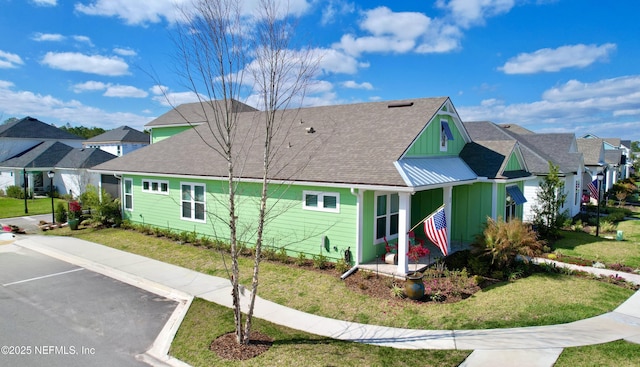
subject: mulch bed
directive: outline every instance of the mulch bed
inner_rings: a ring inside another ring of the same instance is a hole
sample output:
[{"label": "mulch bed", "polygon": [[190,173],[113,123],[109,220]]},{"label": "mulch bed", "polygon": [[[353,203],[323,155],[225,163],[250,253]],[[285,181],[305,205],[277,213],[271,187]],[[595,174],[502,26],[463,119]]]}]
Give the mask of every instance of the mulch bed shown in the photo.
[{"label": "mulch bed", "polygon": [[273,343],[273,338],[265,334],[253,330],[250,335],[250,340],[249,344],[237,344],[235,332],[231,332],[214,339],[210,345],[210,350],[216,353],[220,358],[228,360],[246,360],[256,357],[269,350]]}]

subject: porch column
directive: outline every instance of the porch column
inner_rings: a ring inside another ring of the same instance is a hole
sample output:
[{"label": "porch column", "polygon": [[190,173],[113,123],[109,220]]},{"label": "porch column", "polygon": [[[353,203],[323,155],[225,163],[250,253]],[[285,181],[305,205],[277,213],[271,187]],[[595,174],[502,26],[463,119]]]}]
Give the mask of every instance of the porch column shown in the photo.
[{"label": "porch column", "polygon": [[495,181],[492,185],[492,201],[491,216],[494,221],[497,220],[498,215],[497,212],[497,189],[498,185]]},{"label": "porch column", "polygon": [[452,200],[452,191],[453,187],[449,186],[443,188],[443,201],[445,213],[446,220],[447,234],[448,253],[451,253],[452,242],[451,241],[451,232],[452,218],[451,214]]},{"label": "porch column", "polygon": [[408,251],[408,232],[410,228],[411,197],[411,193],[399,193],[399,203],[398,236],[398,262],[397,273],[403,275],[408,273],[408,259],[407,255]]}]

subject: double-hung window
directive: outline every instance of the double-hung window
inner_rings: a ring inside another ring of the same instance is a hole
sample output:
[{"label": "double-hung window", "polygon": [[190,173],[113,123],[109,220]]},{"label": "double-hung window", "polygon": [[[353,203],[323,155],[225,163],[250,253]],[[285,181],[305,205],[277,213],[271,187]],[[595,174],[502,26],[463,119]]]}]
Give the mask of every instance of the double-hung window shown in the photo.
[{"label": "double-hung window", "polygon": [[129,211],[133,210],[133,183],[132,179],[124,179],[124,209]]},{"label": "double-hung window", "polygon": [[205,222],[205,184],[189,183],[181,183],[181,218],[184,219]]},{"label": "double-hung window", "polygon": [[339,193],[329,192],[305,191],[303,193],[303,209],[310,210],[331,212],[338,213],[340,208],[339,207],[340,200]]},{"label": "double-hung window", "polygon": [[399,206],[399,195],[396,193],[389,193],[387,194],[380,194],[376,196],[376,208],[375,235],[376,243],[379,243],[383,241],[385,236],[388,239],[396,238],[398,234]]}]

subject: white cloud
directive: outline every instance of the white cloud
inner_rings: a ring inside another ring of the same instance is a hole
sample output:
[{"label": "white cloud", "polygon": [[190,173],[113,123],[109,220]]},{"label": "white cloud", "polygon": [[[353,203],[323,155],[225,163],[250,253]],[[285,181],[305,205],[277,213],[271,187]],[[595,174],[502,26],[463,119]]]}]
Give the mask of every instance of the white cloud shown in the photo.
[{"label": "white cloud", "polygon": [[87,43],[89,46],[93,46],[93,43],[92,43],[90,38],[86,36],[79,35],[75,35],[71,37],[76,41],[79,42]]},{"label": "white cloud", "polygon": [[79,53],[69,52],[56,53],[54,52],[48,52],[42,60],[42,63],[52,68],[68,71],[76,71],[94,74],[112,76],[116,76],[128,74],[128,64],[120,58],[115,56],[111,57],[96,55],[87,55]]},{"label": "white cloud", "polygon": [[340,0],[330,0],[327,5],[323,8],[322,13],[321,24],[326,26],[333,23],[339,15],[343,15],[353,13],[355,10],[355,5],[351,2]]},{"label": "white cloud", "polygon": [[24,63],[20,56],[16,54],[11,53],[0,50],[0,69],[5,68],[15,68],[19,66],[17,65],[23,65]]},{"label": "white cloud", "polygon": [[616,50],[616,44],[608,43],[600,46],[594,45],[587,45],[581,44],[564,46],[554,49],[547,48],[538,50],[532,53],[522,53],[515,57],[508,60],[499,70],[503,71],[507,74],[531,74],[541,72],[556,72],[566,68],[583,68],[599,61],[607,61],[609,54]]},{"label": "white cloud", "polygon": [[[122,0],[94,0],[88,4],[76,3],[75,10],[81,13],[88,15],[115,17],[122,19],[126,24],[133,25],[143,25],[149,23],[157,23],[164,19],[170,23],[174,23],[180,21],[182,16],[178,8],[183,8],[188,11],[191,8],[192,0],[162,0],[144,1]],[[310,7],[308,0],[282,0],[279,4],[279,9],[286,9],[288,14],[294,14],[299,15],[305,13]],[[257,0],[243,0],[242,4],[244,15],[252,15],[259,3]]]},{"label": "white cloud", "polygon": [[388,7],[379,7],[365,12],[365,18],[360,24],[361,29],[369,32],[375,36],[381,36],[388,35],[398,39],[414,39],[425,33],[429,26],[431,19],[422,13],[414,12],[392,12]]},{"label": "white cloud", "polygon": [[[602,80],[592,83],[585,83],[577,81],[571,81],[561,86],[549,89],[543,95],[541,100],[529,103],[508,104],[503,101],[494,99],[483,101],[479,106],[462,106],[457,109],[464,121],[489,120],[500,123],[517,123],[538,132],[563,131],[575,132],[581,134],[589,132],[598,133],[603,136],[609,136],[613,134],[631,134],[631,139],[640,139],[640,131],[637,124],[631,129],[623,131],[622,126],[633,126],[634,121],[629,121],[629,116],[634,116],[640,105],[640,74],[622,77]],[[614,130],[606,130],[602,126],[616,126]]]},{"label": "white cloud", "polygon": [[104,90],[106,89],[108,85],[104,83],[96,81],[87,81],[87,82],[76,84],[73,87],[73,91],[76,93],[80,93],[88,91],[93,91]]},{"label": "white cloud", "polygon": [[388,7],[378,7],[364,13],[364,18],[360,23],[360,28],[371,35],[357,37],[351,34],[347,34],[343,35],[339,43],[333,45],[333,47],[343,50],[348,54],[356,56],[366,52],[386,52],[405,53],[413,50],[416,44],[416,39],[427,32],[431,22],[430,18],[421,13],[413,12],[392,12]]},{"label": "white cloud", "polygon": [[132,86],[106,83],[95,81],[89,81],[73,85],[73,92],[78,93],[96,91],[105,91],[103,96],[108,97],[117,97],[144,98],[148,96],[148,92]]},{"label": "white cloud", "polygon": [[113,51],[115,53],[122,56],[136,56],[137,54],[138,53],[134,50],[127,48],[114,48]]},{"label": "white cloud", "polygon": [[353,89],[358,89],[373,90],[373,86],[372,84],[368,82],[358,83],[354,81],[350,80],[342,83],[342,86],[346,88]]},{"label": "white cloud", "polygon": [[586,83],[575,80],[571,80],[563,85],[549,89],[543,93],[543,99],[553,101],[567,101],[584,99],[609,98],[615,98],[626,95],[630,96],[640,92],[640,76],[635,75],[601,80],[593,83]]},{"label": "white cloud", "polygon": [[452,21],[464,28],[468,28],[472,26],[480,25],[484,25],[486,19],[495,16],[509,12],[515,5],[515,0],[438,0],[437,6],[449,11]]},{"label": "white cloud", "polygon": [[177,106],[181,104],[188,103],[197,102],[201,100],[207,100],[206,97],[201,95],[199,96],[195,93],[191,91],[181,92],[171,92],[169,87],[161,85],[155,85],[149,89],[155,96],[151,98],[163,106],[169,107],[173,107]]},{"label": "white cloud", "polygon": [[60,34],[42,33],[37,33],[31,38],[35,41],[41,42],[46,41],[52,41],[54,42],[63,41],[66,37]]},{"label": "white cloud", "polygon": [[0,111],[8,115],[19,116],[29,115],[38,118],[44,122],[62,124],[67,122],[80,125],[102,127],[106,129],[111,129],[117,126],[126,124],[133,127],[142,129],[144,124],[154,118],[126,112],[108,112],[102,109],[85,105],[76,100],[65,101],[50,95],[37,94],[30,91],[17,91],[13,89],[13,83],[0,80]]},{"label": "white cloud", "polygon": [[35,5],[42,6],[57,6],[57,0],[32,0],[32,1]]},{"label": "white cloud", "polygon": [[103,95],[107,97],[118,97],[125,98],[123,97],[136,98],[144,98],[148,96],[148,92],[145,91],[132,86],[120,85],[109,85]]}]

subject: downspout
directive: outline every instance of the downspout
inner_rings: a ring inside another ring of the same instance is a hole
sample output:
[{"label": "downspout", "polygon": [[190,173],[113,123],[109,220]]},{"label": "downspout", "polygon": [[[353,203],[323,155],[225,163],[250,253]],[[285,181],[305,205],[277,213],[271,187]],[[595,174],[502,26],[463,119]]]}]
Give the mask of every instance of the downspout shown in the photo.
[{"label": "downspout", "polygon": [[354,266],[343,274],[340,278],[343,280],[356,271],[360,263],[362,256],[362,229],[363,207],[363,191],[359,188],[356,194],[356,189],[352,187],[350,191],[352,195],[356,196],[357,200],[356,207],[356,253],[354,258],[355,262]]}]

